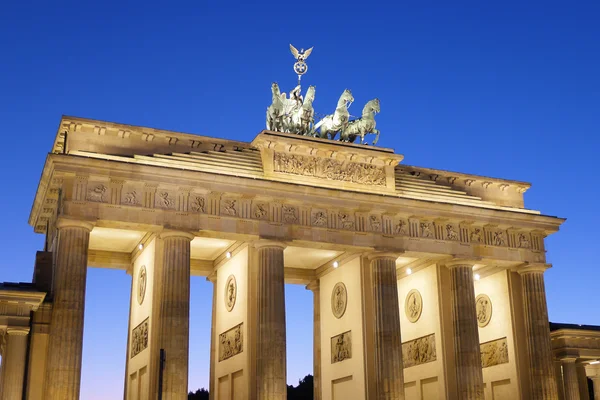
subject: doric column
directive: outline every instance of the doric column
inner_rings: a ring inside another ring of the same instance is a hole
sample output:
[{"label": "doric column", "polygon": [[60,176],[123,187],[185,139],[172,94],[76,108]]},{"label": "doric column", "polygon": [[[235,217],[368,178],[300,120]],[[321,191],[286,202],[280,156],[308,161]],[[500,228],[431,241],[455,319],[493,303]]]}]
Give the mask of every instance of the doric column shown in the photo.
[{"label": "doric column", "polygon": [[374,253],[369,256],[371,263],[370,268],[373,302],[375,379],[376,400],[404,400],[404,385],[399,308],[396,266],[397,255],[389,253]]},{"label": "doric column", "polygon": [[261,240],[256,243],[258,263],[257,268],[257,331],[256,364],[257,400],[285,400],[287,396],[286,375],[286,335],[285,312],[284,275],[284,245],[276,242]]},{"label": "doric column", "polygon": [[159,348],[165,350],[165,363],[162,382],[162,400],[187,400],[188,386],[189,314],[190,284],[190,242],[195,237],[191,233],[176,231],[167,231],[160,234],[160,237],[163,241],[163,258],[160,291],[160,319]]},{"label": "doric column", "polygon": [[558,399],[558,393],[555,375],[553,371],[553,361],[551,349],[550,333],[543,273],[550,266],[543,264],[538,264],[525,267],[518,271],[521,276],[522,280],[526,338],[529,363],[529,371],[531,390],[531,400]]},{"label": "doric column", "polygon": [[591,377],[589,378],[593,381],[594,399],[600,399],[600,375]]},{"label": "doric column", "polygon": [[215,329],[216,319],[217,283],[217,274],[214,272],[206,278],[213,284],[212,310],[211,323],[211,330],[210,353],[209,393],[213,393],[214,397],[216,392],[215,387],[215,373],[216,363],[215,365],[216,357]]},{"label": "doric column", "polygon": [[1,400],[21,399],[23,394],[23,387],[25,371],[25,365],[27,349],[27,343],[29,328],[7,328],[7,339],[5,355],[3,358],[3,364],[4,376]]},{"label": "doric column", "polygon": [[472,264],[458,262],[446,266],[450,269],[452,317],[456,375],[458,398],[468,400],[484,398],[483,379],[478,331]]},{"label": "doric column", "polygon": [[91,223],[73,220],[59,219],[56,225],[58,232],[58,243],[53,282],[53,309],[49,335],[44,395],[47,400],[79,399],[81,371],[85,298],[89,236],[93,227]]},{"label": "doric column", "polygon": [[313,315],[313,374],[314,392],[313,396],[314,400],[321,400],[322,396],[321,381],[321,335],[320,312],[320,280],[316,280],[309,283],[306,287],[309,290],[313,291],[313,306],[314,310]]},{"label": "doric column", "polygon": [[580,400],[580,396],[578,380],[576,365],[576,358],[567,358],[561,360],[562,364],[565,400]]}]

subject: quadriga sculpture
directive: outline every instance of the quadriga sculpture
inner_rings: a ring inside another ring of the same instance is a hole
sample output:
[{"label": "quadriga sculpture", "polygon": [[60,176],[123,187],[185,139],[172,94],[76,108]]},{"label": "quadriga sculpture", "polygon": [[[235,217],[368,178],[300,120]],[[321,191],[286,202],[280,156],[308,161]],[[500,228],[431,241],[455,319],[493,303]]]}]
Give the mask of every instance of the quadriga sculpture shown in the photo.
[{"label": "quadriga sculpture", "polygon": [[376,129],[375,114],[380,113],[380,104],[377,98],[367,102],[363,109],[361,118],[349,122],[344,130],[340,134],[340,141],[353,143],[359,136],[361,140],[360,143],[364,145],[364,139],[367,134],[372,133],[376,135],[376,136],[372,144],[375,145],[379,138],[380,131]]},{"label": "quadriga sculpture", "polygon": [[307,135],[311,133],[314,122],[314,110],[312,104],[315,98],[315,87],[310,85],[301,106],[293,110],[289,118],[289,124],[286,130],[288,132],[294,133],[302,135]]},{"label": "quadriga sculpture", "polygon": [[272,104],[268,108],[266,114],[266,126],[267,130],[283,132],[284,128],[284,123],[285,111],[284,100],[281,95],[279,87],[277,83],[273,82],[271,86],[272,90]]},{"label": "quadriga sculpture", "polygon": [[[354,99],[350,90],[346,88],[339,99],[334,114],[325,116],[322,120],[317,123],[314,128],[315,132],[315,136],[322,138],[328,138],[333,140],[337,134],[337,132],[343,132],[348,123],[349,117],[348,108],[354,100]],[[319,133],[316,132],[320,128]]]}]

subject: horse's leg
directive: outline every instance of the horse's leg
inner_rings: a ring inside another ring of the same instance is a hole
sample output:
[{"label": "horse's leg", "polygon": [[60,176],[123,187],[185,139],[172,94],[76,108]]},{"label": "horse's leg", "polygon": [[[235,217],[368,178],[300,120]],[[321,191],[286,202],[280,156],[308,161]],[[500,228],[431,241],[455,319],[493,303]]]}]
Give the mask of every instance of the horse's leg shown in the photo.
[{"label": "horse's leg", "polygon": [[373,145],[376,145],[378,141],[380,133],[380,131],[376,129],[373,129],[373,132],[371,132],[376,134],[375,140],[374,138],[373,142]]}]

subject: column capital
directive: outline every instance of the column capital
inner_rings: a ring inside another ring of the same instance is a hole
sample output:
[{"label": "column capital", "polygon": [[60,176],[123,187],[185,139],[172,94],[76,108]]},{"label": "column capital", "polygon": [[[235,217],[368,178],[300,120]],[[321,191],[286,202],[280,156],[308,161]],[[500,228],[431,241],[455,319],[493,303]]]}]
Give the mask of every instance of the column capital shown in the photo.
[{"label": "column capital", "polygon": [[81,228],[85,229],[89,232],[91,232],[95,225],[95,223],[90,221],[70,219],[69,218],[59,217],[56,223],[57,229],[70,228]]},{"label": "column capital", "polygon": [[577,359],[577,357],[565,357],[560,359],[561,363],[576,363]]},{"label": "column capital", "polygon": [[517,273],[521,275],[531,273],[543,273],[548,269],[552,267],[552,265],[550,264],[539,263],[535,264],[531,264],[527,263],[517,269]]},{"label": "column capital", "polygon": [[307,285],[306,284],[306,289],[311,291],[314,292],[319,290],[320,288],[320,280],[317,279],[312,281]]},{"label": "column capital", "polygon": [[30,331],[30,327],[8,327],[7,330],[7,334],[10,336],[24,336],[28,335]]},{"label": "column capital", "polygon": [[456,257],[444,263],[446,267],[446,268],[451,269],[457,267],[469,267],[471,268],[480,261],[480,260],[472,258],[460,258]]},{"label": "column capital", "polygon": [[380,259],[391,259],[395,262],[402,253],[397,252],[381,251],[376,251],[368,254],[367,253],[367,258],[371,261],[377,260]]},{"label": "column capital", "polygon": [[253,241],[253,246],[257,249],[268,247],[271,247],[284,249],[288,246],[287,245],[281,242],[273,240],[265,239],[259,239],[254,242]]},{"label": "column capital", "polygon": [[177,237],[186,238],[191,241],[195,238],[195,235],[191,233],[185,231],[169,230],[164,230],[159,234],[159,238],[162,239]]}]

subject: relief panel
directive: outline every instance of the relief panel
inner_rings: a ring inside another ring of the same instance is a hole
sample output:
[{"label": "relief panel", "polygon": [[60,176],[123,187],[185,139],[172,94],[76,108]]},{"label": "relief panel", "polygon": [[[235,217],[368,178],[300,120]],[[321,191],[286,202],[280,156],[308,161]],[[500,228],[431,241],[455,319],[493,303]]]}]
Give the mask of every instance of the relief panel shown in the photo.
[{"label": "relief panel", "polygon": [[243,336],[242,332],[243,328],[243,323],[240,324],[224,332],[219,335],[219,362],[223,361],[236,355],[242,353],[243,349]]},{"label": "relief panel", "polygon": [[148,347],[148,334],[149,318],[147,318],[132,330],[131,343],[130,358],[133,358]]},{"label": "relief panel", "polygon": [[435,361],[436,357],[435,334],[431,334],[426,336],[409,341],[402,344],[403,366],[407,368],[430,362]]},{"label": "relief panel", "polygon": [[509,363],[508,354],[507,337],[480,344],[481,360],[482,368],[485,368],[506,363]]},{"label": "relief panel", "polygon": [[351,331],[347,331],[331,338],[331,364],[339,362],[352,358],[352,338]]}]

